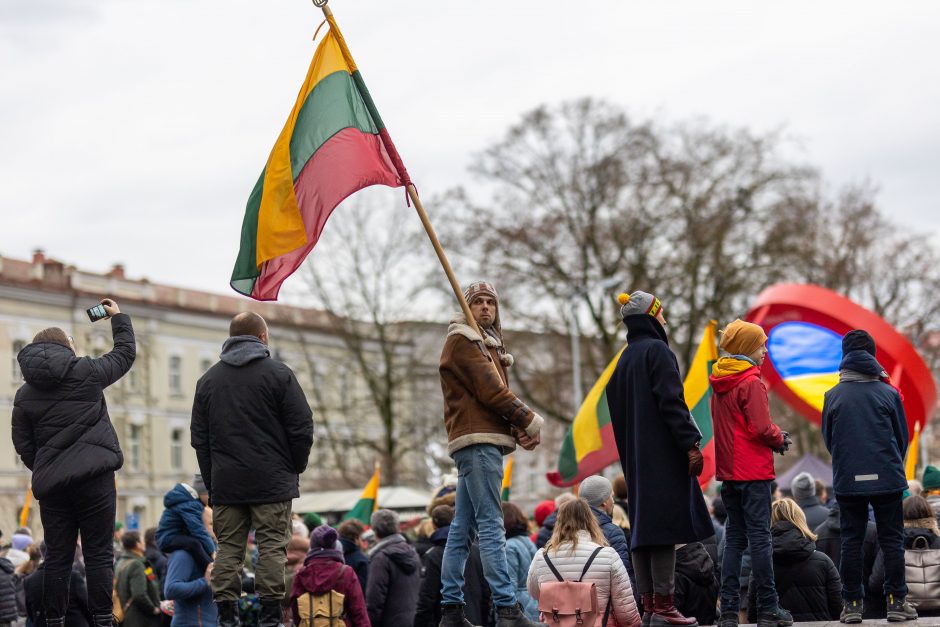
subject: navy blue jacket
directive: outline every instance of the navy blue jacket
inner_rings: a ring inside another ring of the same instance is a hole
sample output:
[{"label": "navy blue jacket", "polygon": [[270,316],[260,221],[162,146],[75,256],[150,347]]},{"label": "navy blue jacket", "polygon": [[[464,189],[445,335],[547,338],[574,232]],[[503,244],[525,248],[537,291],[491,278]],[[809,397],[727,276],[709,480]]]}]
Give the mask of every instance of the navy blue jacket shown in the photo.
[{"label": "navy blue jacket", "polygon": [[[901,492],[907,488],[904,461],[908,444],[908,429],[904,410],[898,391],[884,381],[874,380],[869,382],[841,382],[825,394],[822,416],[823,437],[833,460],[833,487],[836,495],[875,495]],[[877,377],[883,373],[883,369],[869,353],[859,350],[846,353],[839,368]]]},{"label": "navy blue jacket", "polygon": [[340,538],[344,556],[345,564],[352,568],[357,576],[364,594],[367,588],[369,560],[357,544],[345,538]]},{"label": "navy blue jacket", "polygon": [[185,550],[173,551],[169,558],[165,586],[165,598],[174,602],[174,613],[171,625],[175,627],[194,627],[204,625],[215,625],[217,621],[217,611],[211,587],[205,577],[204,572],[200,573],[194,558]]},{"label": "navy blue jacket", "polygon": [[552,536],[557,519],[557,511],[553,511],[543,522],[543,524],[539,529],[535,543],[537,549],[542,549]]},{"label": "navy blue jacket", "polygon": [[631,558],[631,552],[624,531],[612,521],[611,517],[603,511],[591,505],[591,509],[610,547],[617,551],[620,556],[629,575],[633,590],[636,590],[636,583]]},{"label": "navy blue jacket", "polygon": [[216,551],[215,543],[209,534],[203,522],[202,517],[205,507],[198,497],[193,497],[183,484],[177,483],[164,497],[164,505],[165,509],[160,519],[156,534],[156,541],[159,548],[165,551],[166,542],[178,535],[188,535],[198,539],[209,556]]},{"label": "navy blue jacket", "polygon": [[627,480],[632,549],[658,545],[685,544],[703,540],[715,534],[697,478],[689,475],[688,451],[703,438],[686,404],[677,361],[670,349],[664,329],[656,319],[645,314],[627,316],[624,320],[628,331],[628,347],[622,354],[606,389],[611,420],[622,467]]}]

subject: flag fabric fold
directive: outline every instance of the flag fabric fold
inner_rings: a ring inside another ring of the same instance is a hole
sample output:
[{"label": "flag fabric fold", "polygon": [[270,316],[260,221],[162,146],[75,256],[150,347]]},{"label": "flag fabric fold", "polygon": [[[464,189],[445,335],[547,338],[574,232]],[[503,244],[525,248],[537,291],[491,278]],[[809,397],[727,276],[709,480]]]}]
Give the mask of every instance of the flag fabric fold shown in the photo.
[{"label": "flag fabric fold", "polygon": [[507,460],[504,470],[501,489],[501,501],[508,502],[511,497],[512,476],[513,470],[513,458],[511,455]]},{"label": "flag fabric fold", "polygon": [[317,48],[293,108],[270,154],[264,170],[249,197],[241,231],[240,247],[230,284],[237,291],[258,300],[276,300],[282,282],[297,269],[318,241],[327,220],[336,206],[351,194],[371,185],[402,186],[411,182],[334,19],[329,16],[329,30]]},{"label": "flag fabric fold", "polygon": [[343,520],[355,519],[367,526],[371,524],[371,515],[378,507],[378,497],[380,482],[380,468],[376,467],[373,475],[365,487],[356,505],[348,512],[344,515]]},{"label": "flag fabric fold", "polygon": [[[547,473],[548,481],[559,487],[570,486],[620,460],[614,435],[605,390],[608,382],[625,347],[614,356],[586,397],[565,437],[560,451],[557,471]],[[712,363],[717,360],[716,321],[710,321],[706,327],[684,382],[684,396],[692,416],[703,435],[702,449],[705,460],[705,468],[699,480],[701,486],[705,488],[714,476],[715,467],[710,406],[711,389],[708,380]]]},{"label": "flag fabric fold", "polygon": [[905,463],[906,477],[909,481],[917,478],[916,472],[919,450],[920,428],[920,424],[918,421],[915,425],[914,434],[911,442],[908,447],[906,460]]}]

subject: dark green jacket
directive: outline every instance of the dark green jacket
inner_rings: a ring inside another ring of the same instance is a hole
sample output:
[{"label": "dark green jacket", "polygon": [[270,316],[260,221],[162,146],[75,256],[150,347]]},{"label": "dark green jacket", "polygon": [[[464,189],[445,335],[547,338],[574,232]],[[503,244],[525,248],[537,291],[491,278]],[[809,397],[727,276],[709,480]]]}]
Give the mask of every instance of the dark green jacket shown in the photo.
[{"label": "dark green jacket", "polygon": [[126,607],[124,620],[121,627],[159,627],[162,623],[162,615],[158,612],[154,613],[155,608],[159,609],[160,601],[160,593],[157,577],[148,561],[143,557],[127,552],[121,556],[116,566],[118,595],[122,604]]}]

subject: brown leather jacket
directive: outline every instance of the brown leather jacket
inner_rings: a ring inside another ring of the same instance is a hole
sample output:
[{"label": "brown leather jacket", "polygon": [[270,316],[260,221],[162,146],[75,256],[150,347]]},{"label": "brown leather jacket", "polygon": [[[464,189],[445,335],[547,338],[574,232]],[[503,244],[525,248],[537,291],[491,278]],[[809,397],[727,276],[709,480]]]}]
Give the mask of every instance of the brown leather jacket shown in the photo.
[{"label": "brown leather jacket", "polygon": [[[511,453],[517,445],[511,429],[514,426],[533,438],[539,433],[544,421],[510,391],[507,384],[507,369],[512,363],[512,356],[504,352],[498,339],[486,336],[486,349],[484,353],[484,342],[478,333],[467,324],[462,315],[451,322],[442,354],[439,368],[444,399],[444,419],[448,437],[448,454],[453,455],[458,449],[477,444],[490,444],[500,447],[503,454]],[[499,378],[490,362],[494,360],[499,371]]]}]

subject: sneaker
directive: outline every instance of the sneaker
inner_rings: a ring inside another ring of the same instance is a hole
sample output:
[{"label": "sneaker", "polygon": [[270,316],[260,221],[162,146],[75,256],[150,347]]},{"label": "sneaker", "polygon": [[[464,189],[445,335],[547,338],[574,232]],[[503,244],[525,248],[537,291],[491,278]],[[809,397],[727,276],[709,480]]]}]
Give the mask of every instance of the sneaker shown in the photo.
[{"label": "sneaker", "polygon": [[889,594],[886,599],[887,607],[887,620],[890,622],[900,622],[914,620],[918,620],[918,615],[916,610],[905,598]]},{"label": "sneaker", "polygon": [[861,623],[863,619],[863,615],[864,609],[863,602],[860,598],[859,600],[845,600],[843,603],[843,609],[840,616],[840,623],[853,624]]},{"label": "sneaker", "polygon": [[794,622],[791,613],[784,609],[778,606],[776,612],[772,613],[761,612],[758,617],[757,627],[787,627],[792,626]]},{"label": "sneaker", "polygon": [[717,627],[738,627],[739,623],[739,619],[738,612],[722,612],[717,623]]}]

